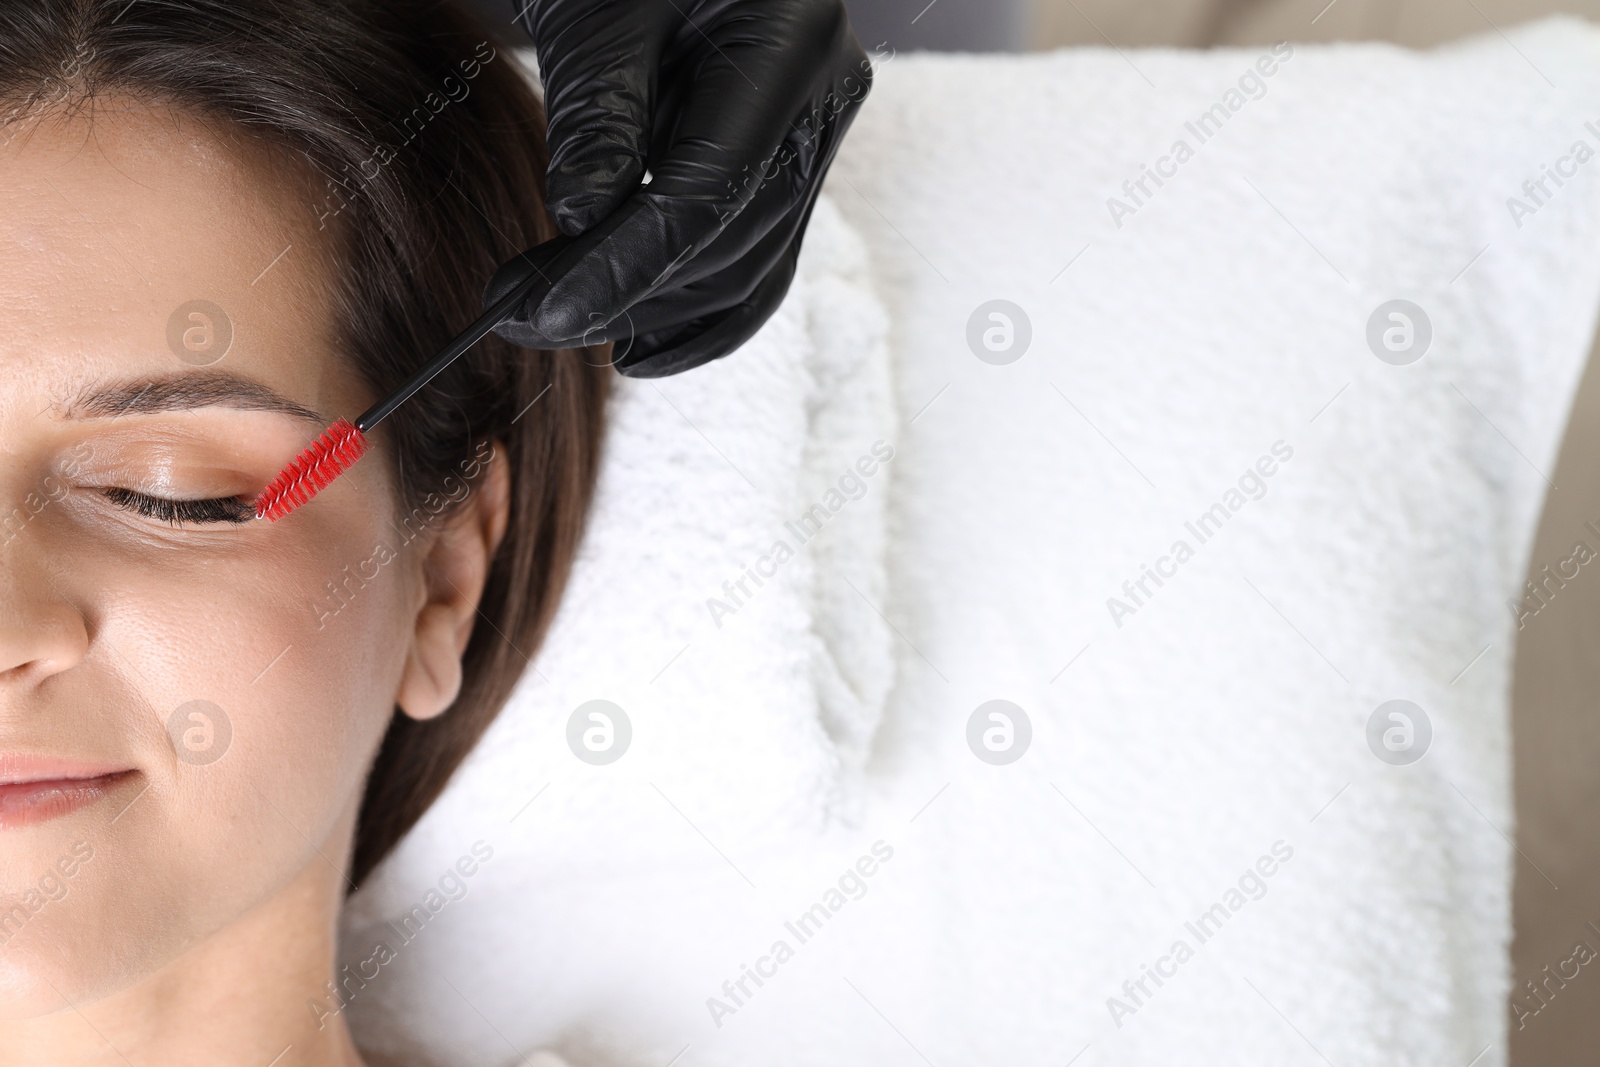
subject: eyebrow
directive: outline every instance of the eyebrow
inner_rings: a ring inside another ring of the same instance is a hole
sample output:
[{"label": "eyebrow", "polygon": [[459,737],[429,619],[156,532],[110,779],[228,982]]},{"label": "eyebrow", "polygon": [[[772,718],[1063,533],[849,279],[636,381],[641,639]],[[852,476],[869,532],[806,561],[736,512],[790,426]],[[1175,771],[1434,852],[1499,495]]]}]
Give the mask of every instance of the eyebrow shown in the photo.
[{"label": "eyebrow", "polygon": [[253,380],[225,372],[187,372],[164,376],[122,380],[106,384],[95,383],[72,398],[66,405],[65,416],[70,419],[113,418],[126,415],[155,414],[218,406],[244,410],[274,412],[322,424],[327,421],[321,414]]}]

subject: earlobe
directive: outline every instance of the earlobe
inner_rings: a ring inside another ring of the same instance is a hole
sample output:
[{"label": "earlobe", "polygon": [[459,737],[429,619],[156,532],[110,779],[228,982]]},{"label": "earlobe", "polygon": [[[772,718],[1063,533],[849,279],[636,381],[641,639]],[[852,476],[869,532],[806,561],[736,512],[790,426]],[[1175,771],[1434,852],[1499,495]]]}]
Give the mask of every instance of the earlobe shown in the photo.
[{"label": "earlobe", "polygon": [[510,490],[509,465],[504,447],[498,441],[470,486],[469,495],[447,523],[434,532],[418,569],[418,579],[424,586],[395,703],[412,719],[425,720],[439,716],[455,702],[463,682],[462,658],[469,643],[492,562],[509,522]]},{"label": "earlobe", "polygon": [[405,714],[416,720],[427,720],[442,714],[454,701],[459,692],[462,680],[461,654],[455,650],[455,635],[458,628],[456,613],[450,605],[430,602],[422,607],[417,616],[412,641],[396,701]]}]

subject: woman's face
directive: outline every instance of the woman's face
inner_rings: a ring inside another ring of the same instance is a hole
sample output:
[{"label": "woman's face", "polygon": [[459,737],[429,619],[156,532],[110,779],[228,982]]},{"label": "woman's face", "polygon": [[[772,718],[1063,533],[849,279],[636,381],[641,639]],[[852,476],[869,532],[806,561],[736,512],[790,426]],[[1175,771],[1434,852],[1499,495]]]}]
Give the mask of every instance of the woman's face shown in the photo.
[{"label": "woman's face", "polygon": [[[0,1015],[33,1016],[108,995],[149,975],[217,932],[254,925],[265,939],[295,893],[334,893],[363,780],[397,700],[422,717],[448,705],[478,589],[440,600],[431,593],[421,547],[401,551],[383,453],[371,455],[310,504],[280,522],[228,521],[329,421],[358,414],[369,400],[336,353],[325,269],[333,231],[315,228],[317,197],[278,177],[285,169],[227,147],[192,118],[103,99],[89,118],[55,118],[0,130],[0,910]],[[169,501],[231,500],[187,507],[174,525]]]}]

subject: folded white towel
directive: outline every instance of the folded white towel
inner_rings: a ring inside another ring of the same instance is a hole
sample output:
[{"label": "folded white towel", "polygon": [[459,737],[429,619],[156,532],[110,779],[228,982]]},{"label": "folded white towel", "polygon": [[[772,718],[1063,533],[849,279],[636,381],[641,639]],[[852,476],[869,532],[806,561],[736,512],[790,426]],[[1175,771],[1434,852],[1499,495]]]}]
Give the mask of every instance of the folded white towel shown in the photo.
[{"label": "folded white towel", "polygon": [[[1587,25],[1559,19],[1423,55],[1372,45],[1206,53],[1079,51],[1032,57],[900,57],[885,65],[829,182],[837,207],[863,238],[885,307],[901,431],[869,402],[882,380],[879,331],[851,227],[820,205],[795,293],[759,339],[724,363],[666,383],[625,386],[590,547],[539,670],[449,794],[355,903],[343,944],[354,959],[480,838],[495,853],[350,1008],[362,1037],[433,1063],[513,1063],[517,1050],[551,1045],[577,1065],[774,1063],[1393,1064],[1503,1063],[1511,861],[1507,696],[1515,595],[1600,296],[1600,167],[1573,146],[1600,150],[1600,40]],[[895,455],[825,527],[847,536],[787,564],[717,629],[704,604],[879,436]],[[591,698],[615,700],[633,719],[634,747],[616,763],[592,768],[565,749],[565,717]],[[890,490],[888,592],[878,584],[875,508]],[[993,699],[1014,702],[1009,729],[1029,747],[1005,764],[1005,720],[985,718]],[[1410,753],[1389,700],[1412,701]]]},{"label": "folded white towel", "polygon": [[[885,511],[897,457],[883,313],[866,274],[866,252],[825,195],[814,210],[799,271],[783,308],[738,354],[690,374],[659,381],[618,380],[593,518],[548,640],[508,705],[445,795],[350,907],[343,936],[347,958],[366,960],[381,940],[400,958],[349,1002],[356,1018],[374,1017],[375,1049],[405,1051],[411,1024],[434,1012],[386,1002],[431,954],[452,959],[463,950],[456,916],[480,907],[476,898],[496,893],[500,909],[477,915],[544,937],[526,922],[530,893],[573,888],[596,878],[654,876],[709,857],[724,876],[739,879],[705,843],[738,850],[859,816],[865,759],[891,683],[891,631],[885,617]],[[433,898],[440,917],[423,933],[401,922],[443,877],[451,883]],[[470,879],[449,877],[452,864],[474,846],[492,855]],[[551,977],[540,952],[514,968],[520,981]],[[501,984],[498,991],[519,1005],[527,987]],[[515,945],[508,930],[490,940]]]}]

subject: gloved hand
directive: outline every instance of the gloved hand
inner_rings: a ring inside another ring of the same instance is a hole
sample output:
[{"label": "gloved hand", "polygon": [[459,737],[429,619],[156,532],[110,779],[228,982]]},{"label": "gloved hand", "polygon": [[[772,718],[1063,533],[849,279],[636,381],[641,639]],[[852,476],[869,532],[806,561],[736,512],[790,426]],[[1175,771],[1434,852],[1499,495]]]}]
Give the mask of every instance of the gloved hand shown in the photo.
[{"label": "gloved hand", "polygon": [[[631,377],[671,375],[723,356],[750,338],[778,306],[794,274],[801,238],[827,167],[871,83],[871,65],[852,32],[841,0],[513,0],[537,48],[549,122],[548,205],[563,233],[591,232],[603,238],[559,279],[537,307],[524,307],[496,331],[522,346],[543,348],[616,341],[614,366]],[[490,299],[527,269],[520,258],[506,263],[489,287]]]}]

